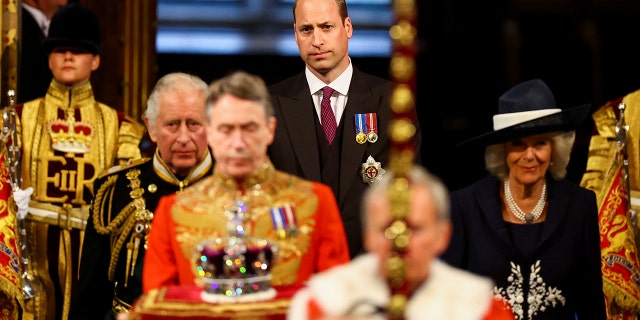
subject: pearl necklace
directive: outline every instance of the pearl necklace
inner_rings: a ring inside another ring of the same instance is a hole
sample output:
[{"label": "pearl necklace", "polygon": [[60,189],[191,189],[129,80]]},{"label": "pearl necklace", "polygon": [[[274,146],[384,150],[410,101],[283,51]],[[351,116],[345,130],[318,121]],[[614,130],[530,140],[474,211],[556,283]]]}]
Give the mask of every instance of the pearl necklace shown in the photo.
[{"label": "pearl necklace", "polygon": [[505,199],[509,208],[516,218],[522,221],[523,223],[528,224],[532,223],[540,218],[544,209],[546,201],[547,190],[546,181],[543,183],[542,193],[538,202],[531,213],[525,213],[516,203],[513,197],[510,189],[509,178],[504,180],[504,193]]}]

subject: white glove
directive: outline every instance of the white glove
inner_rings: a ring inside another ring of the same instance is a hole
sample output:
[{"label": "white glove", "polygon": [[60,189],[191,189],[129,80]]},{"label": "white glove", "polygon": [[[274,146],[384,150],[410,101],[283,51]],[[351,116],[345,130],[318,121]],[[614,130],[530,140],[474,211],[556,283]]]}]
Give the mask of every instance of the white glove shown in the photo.
[{"label": "white glove", "polygon": [[30,199],[33,192],[33,187],[29,187],[25,189],[19,189],[13,190],[13,196],[18,208],[17,213],[17,219],[21,220],[25,218],[28,212]]}]

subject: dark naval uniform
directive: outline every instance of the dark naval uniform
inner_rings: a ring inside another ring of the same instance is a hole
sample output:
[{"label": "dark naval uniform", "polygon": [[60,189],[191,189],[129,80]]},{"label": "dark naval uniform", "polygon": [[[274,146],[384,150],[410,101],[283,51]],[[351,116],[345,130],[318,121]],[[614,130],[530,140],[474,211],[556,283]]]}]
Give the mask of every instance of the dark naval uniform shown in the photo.
[{"label": "dark naval uniform", "polygon": [[142,293],[142,271],[147,236],[156,206],[161,197],[179,191],[212,172],[214,163],[209,151],[204,160],[193,168],[187,177],[179,178],[172,174],[156,152],[153,159],[147,158],[136,160],[124,166],[116,166],[100,176],[95,182],[94,187],[95,198],[91,208],[91,214],[87,224],[83,247],[78,284],[74,294],[70,319],[114,319],[117,313],[128,311],[131,305]]}]

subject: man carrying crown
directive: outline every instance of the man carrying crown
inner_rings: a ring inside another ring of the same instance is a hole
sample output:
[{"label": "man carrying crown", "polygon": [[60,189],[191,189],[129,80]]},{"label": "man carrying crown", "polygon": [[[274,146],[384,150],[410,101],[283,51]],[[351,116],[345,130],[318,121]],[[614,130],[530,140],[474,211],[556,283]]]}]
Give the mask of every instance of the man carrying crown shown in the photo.
[{"label": "man carrying crown", "polygon": [[14,141],[22,150],[21,168],[22,188],[32,187],[33,191],[26,220],[29,272],[41,286],[35,297],[25,304],[24,313],[37,319],[67,319],[70,305],[71,290],[76,277],[81,243],[93,194],[93,182],[104,169],[114,166],[114,161],[141,157],[138,145],[144,130],[143,126],[104,104],[95,101],[90,80],[91,72],[97,69],[100,63],[100,33],[97,18],[93,13],[78,4],[70,4],[57,12],[52,19],[48,36],[44,44],[53,78],[45,96],[16,107],[18,129],[22,141]]}]

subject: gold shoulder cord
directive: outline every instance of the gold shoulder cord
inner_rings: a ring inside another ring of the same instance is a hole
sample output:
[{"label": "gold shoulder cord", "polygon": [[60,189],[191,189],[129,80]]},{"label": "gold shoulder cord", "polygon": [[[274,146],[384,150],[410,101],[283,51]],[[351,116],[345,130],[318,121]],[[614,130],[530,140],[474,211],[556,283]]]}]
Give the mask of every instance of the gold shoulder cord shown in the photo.
[{"label": "gold shoulder cord", "polygon": [[[115,190],[114,186],[118,178],[117,174],[107,178],[107,180],[98,190],[94,198],[93,209],[93,219],[96,230],[99,234],[107,235],[111,234],[112,241],[111,248],[111,254],[108,275],[109,281],[115,281],[115,271],[122,246],[129,232],[121,232],[125,230],[132,230],[134,219],[131,213],[135,211],[135,207],[131,203],[118,213],[117,217],[111,221],[111,217],[113,194]],[[117,241],[113,243],[114,237],[117,237]],[[107,206],[103,211],[103,206]],[[105,218],[103,223],[103,215]],[[110,194],[106,195],[107,191]]]},{"label": "gold shoulder cord", "polygon": [[[144,241],[143,246],[146,251],[149,231],[151,227],[151,222],[153,218],[153,213],[146,209],[146,200],[143,198],[144,190],[141,186],[141,182],[138,177],[141,173],[139,169],[131,169],[126,175],[130,182],[129,186],[131,187],[130,197],[133,199],[133,204],[135,208],[134,220],[132,220],[135,224],[135,231],[131,236],[128,244],[127,245],[127,259],[125,279],[125,288],[127,285],[129,276],[133,276],[139,251],[141,241]],[[127,228],[125,233],[129,233],[130,228]]]},{"label": "gold shoulder cord", "polygon": [[403,256],[410,239],[410,230],[407,226],[406,217],[410,204],[409,191],[410,183],[408,176],[413,164],[415,144],[415,101],[414,97],[415,85],[415,44],[417,15],[416,0],[394,0],[393,5],[397,20],[395,25],[391,27],[390,33],[394,46],[390,67],[390,73],[394,84],[391,99],[392,118],[389,130],[390,146],[390,167],[394,174],[394,178],[388,189],[389,204],[393,220],[390,226],[386,229],[385,234],[392,244],[392,251],[386,263],[388,272],[387,281],[391,291],[391,297],[386,310],[389,319],[404,319],[409,293],[405,281],[405,264]]},{"label": "gold shoulder cord", "polygon": [[[123,218],[120,214],[114,221],[109,222],[111,215],[111,200],[115,189],[113,187],[117,181],[118,175],[114,175],[107,178],[107,180],[101,185],[96,194],[93,201],[93,205],[92,209],[93,213],[93,222],[98,233],[105,235],[110,233],[120,224]],[[108,203],[107,214],[103,222],[103,212],[102,207],[106,199]],[[109,195],[105,194],[109,191]]]},{"label": "gold shoulder cord", "polygon": [[[116,218],[105,226],[101,218],[105,214],[101,214],[104,206],[106,205],[107,221],[111,218],[111,213],[113,194],[115,190],[114,186],[118,176],[116,175],[109,177],[105,183],[100,187],[96,194],[93,207],[93,217],[97,232],[104,235],[111,234],[112,241],[111,248],[111,255],[108,276],[109,280],[115,281],[115,273],[121,249],[127,240],[127,257],[125,279],[125,288],[128,282],[128,277],[133,275],[137,261],[140,245],[143,239],[145,250],[147,245],[148,232],[151,226],[151,221],[153,217],[153,213],[146,209],[146,202],[143,197],[144,193],[139,176],[141,173],[139,169],[131,169],[126,174],[131,190],[129,193],[132,201],[119,212]],[[105,199],[108,199],[108,204],[104,203]],[[108,196],[104,194],[110,192]]]}]

